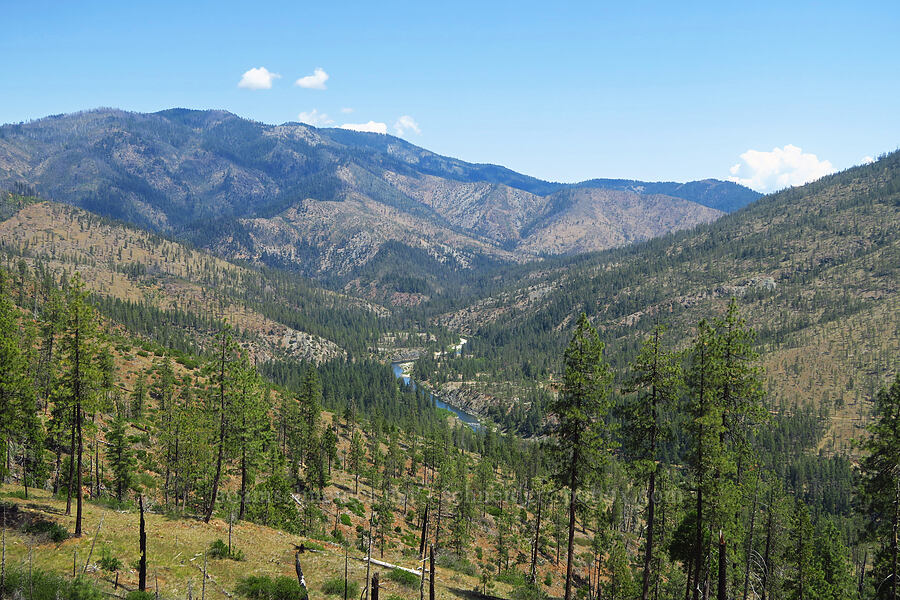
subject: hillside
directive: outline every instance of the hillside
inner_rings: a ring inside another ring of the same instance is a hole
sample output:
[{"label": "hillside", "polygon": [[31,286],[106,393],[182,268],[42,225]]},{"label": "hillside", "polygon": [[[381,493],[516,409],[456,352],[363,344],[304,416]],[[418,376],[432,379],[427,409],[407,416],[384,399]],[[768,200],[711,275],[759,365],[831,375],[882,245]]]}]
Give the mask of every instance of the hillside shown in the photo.
[{"label": "hillside", "polygon": [[366,349],[366,340],[373,339],[389,324],[389,311],[379,305],[326,290],[297,276],[242,266],[166,238],[65,205],[5,195],[0,204],[7,207],[8,218],[0,222],[0,251],[30,267],[44,269],[56,278],[79,271],[106,315],[163,344],[190,352],[203,352],[219,329],[219,320],[230,324],[238,330],[243,343],[258,361],[287,360],[321,362]]},{"label": "hillside", "polygon": [[[480,360],[483,381],[470,381],[474,387],[492,395],[501,381],[544,380],[557,369],[553,358],[560,355],[575,317],[584,310],[609,344],[610,360],[621,365],[632,355],[640,338],[659,320],[669,325],[675,339],[683,339],[699,318],[720,312],[730,297],[737,297],[748,320],[758,331],[758,341],[768,372],[767,387],[772,405],[790,407],[808,403],[831,412],[835,447],[844,449],[866,421],[872,395],[899,367],[900,343],[900,153],[893,153],[871,165],[854,168],[808,185],[771,195],[733,214],[689,232],[673,234],[646,243],[570,261],[556,269],[533,272],[520,283],[457,310],[440,315],[435,321],[470,336],[469,353]],[[448,366],[451,381],[464,366]]]},{"label": "hillside", "polygon": [[481,264],[520,262],[551,254],[567,254],[614,247],[714,220],[725,211],[752,201],[759,195],[736,184],[710,180],[685,184],[654,184],[593,181],[572,186],[545,182],[493,165],[475,165],[431,153],[395,137],[289,123],[275,126],[248,121],[223,111],[168,110],[147,115],[102,109],[0,127],[0,189],[19,184],[31,186],[39,195],[194,242],[225,255],[297,270],[311,276],[350,279],[389,243],[398,243],[455,270],[470,270]]}]

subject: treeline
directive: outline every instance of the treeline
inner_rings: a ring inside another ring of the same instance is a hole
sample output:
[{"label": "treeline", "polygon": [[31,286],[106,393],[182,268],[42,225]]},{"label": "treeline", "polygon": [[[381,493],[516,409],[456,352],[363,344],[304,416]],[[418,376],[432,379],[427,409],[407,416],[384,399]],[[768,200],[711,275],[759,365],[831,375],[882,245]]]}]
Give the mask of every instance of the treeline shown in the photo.
[{"label": "treeline", "polygon": [[[639,340],[635,332],[645,335],[651,330],[657,317],[665,319],[677,336],[686,336],[701,314],[715,310],[716,298],[722,303],[735,294],[752,310],[758,345],[774,347],[800,342],[806,328],[839,321],[877,306],[873,288],[888,296],[900,262],[896,208],[900,202],[900,152],[894,152],[875,163],[832,175],[808,185],[771,195],[712,223],[626,247],[528,267],[531,276],[509,279],[501,273],[495,274],[509,300],[499,301],[507,310],[501,320],[474,324],[469,349],[487,363],[485,370],[506,381],[545,379],[555,371],[555,358],[562,354],[567,340],[562,323],[573,322],[581,311],[602,328],[610,350],[608,360],[620,372],[636,353]],[[512,299],[529,293],[527,286],[551,288],[538,302],[519,311]],[[766,275],[774,276],[769,286],[749,279]],[[435,304],[436,311],[450,310],[447,306]],[[741,289],[730,287],[737,281]]]},{"label": "treeline", "polygon": [[[712,321],[701,320],[689,348],[678,353],[670,348],[660,325],[653,331],[621,378],[625,404],[614,404],[614,375],[605,359],[603,343],[583,313],[565,353],[562,389],[550,407],[553,423],[551,448],[555,481],[568,490],[569,529],[566,598],[572,597],[577,584],[573,545],[577,518],[591,519],[590,506],[578,496],[583,490],[628,499],[630,486],[644,489],[631,499],[644,504],[634,578],[626,557],[630,539],[621,530],[596,542],[596,582],[604,575],[617,584],[612,598],[817,598],[896,598],[889,582],[896,578],[897,510],[891,503],[900,500],[900,430],[890,428],[900,420],[900,378],[878,397],[878,419],[866,448],[869,454],[856,474],[844,458],[802,457],[783,465],[768,453],[774,437],[761,435],[772,418],[764,407],[761,374],[753,348],[754,336],[732,302],[725,315]],[[610,490],[610,467],[619,459],[622,470],[617,489]],[[869,564],[862,549],[874,546],[875,559]],[[838,488],[822,489],[818,481],[839,482]],[[851,491],[859,513],[850,515]],[[862,483],[853,490],[853,477]],[[599,524],[594,536],[604,534]],[[862,518],[870,527],[859,527]]]},{"label": "treeline", "polygon": [[[248,520],[350,546],[370,555],[391,550],[419,558],[427,541],[437,547],[440,565],[479,578],[482,593],[498,582],[513,583],[518,597],[542,598],[553,583],[554,565],[566,564],[565,597],[612,599],[657,598],[895,598],[900,476],[900,378],[877,398],[878,415],[858,469],[841,457],[824,458],[783,450],[790,444],[815,446],[819,415],[803,408],[787,420],[766,411],[754,336],[733,302],[723,316],[697,324],[695,336],[678,351],[663,327],[654,328],[629,365],[615,372],[597,332],[583,314],[565,351],[558,395],[531,399],[548,412],[550,425],[541,441],[528,442],[485,426],[476,430],[452,423],[435,411],[428,396],[399,385],[388,367],[361,359],[329,362],[318,367],[276,361],[254,368],[229,329],[223,327],[197,369],[147,352],[137,371],[125,373],[116,357],[133,346],[100,324],[79,275],[60,284],[48,273],[30,273],[27,268],[0,276],[0,445],[5,458],[0,476],[28,488],[46,487],[67,500],[79,536],[85,498],[127,504],[135,491],[153,497],[163,509],[209,520],[214,516]],[[351,482],[353,493],[336,504],[322,501],[338,474]]]}]

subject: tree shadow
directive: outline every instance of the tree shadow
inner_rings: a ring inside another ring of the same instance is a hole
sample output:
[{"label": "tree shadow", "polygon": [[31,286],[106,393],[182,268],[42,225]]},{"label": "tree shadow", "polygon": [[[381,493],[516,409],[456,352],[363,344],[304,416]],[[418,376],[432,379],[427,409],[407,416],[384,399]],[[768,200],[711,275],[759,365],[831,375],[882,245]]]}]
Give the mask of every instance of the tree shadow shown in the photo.
[{"label": "tree shadow", "polygon": [[462,598],[465,600],[506,600],[496,596],[488,595],[472,590],[464,590],[459,588],[447,587],[448,591],[458,598]]}]

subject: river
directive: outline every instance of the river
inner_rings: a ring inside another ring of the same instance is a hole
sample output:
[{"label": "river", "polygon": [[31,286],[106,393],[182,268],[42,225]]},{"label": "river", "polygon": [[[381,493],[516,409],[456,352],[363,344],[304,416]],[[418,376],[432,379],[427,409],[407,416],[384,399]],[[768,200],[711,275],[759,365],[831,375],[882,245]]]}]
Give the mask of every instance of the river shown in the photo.
[{"label": "river", "polygon": [[[445,409],[453,413],[463,422],[475,431],[479,430],[482,426],[478,418],[464,411],[444,402],[435,394],[429,392],[430,398],[432,398],[437,408]],[[411,368],[413,362],[391,363],[395,377],[402,379],[405,385],[411,385],[416,390],[417,384],[407,373],[404,367]]]}]

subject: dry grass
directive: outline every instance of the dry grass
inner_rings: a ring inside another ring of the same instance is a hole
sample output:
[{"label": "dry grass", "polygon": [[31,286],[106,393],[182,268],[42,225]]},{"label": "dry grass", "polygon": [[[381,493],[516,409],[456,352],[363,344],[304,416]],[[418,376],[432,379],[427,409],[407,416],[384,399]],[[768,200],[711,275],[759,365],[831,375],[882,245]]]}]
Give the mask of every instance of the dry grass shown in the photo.
[{"label": "dry grass", "polygon": [[[33,567],[60,573],[71,573],[76,550],[79,572],[83,567],[100,520],[102,524],[87,575],[104,590],[112,592],[114,575],[100,570],[96,565],[104,546],[125,564],[119,575],[119,583],[130,589],[136,588],[138,576],[132,565],[138,561],[138,515],[136,511],[120,511],[86,502],[82,537],[69,539],[59,545],[51,542],[37,543],[33,546]],[[146,516],[148,537],[148,582],[152,588],[158,580],[160,595],[167,598],[187,598],[189,585],[195,598],[200,596],[204,552],[215,539],[227,540],[228,524],[216,518],[208,524],[189,518],[174,518],[150,512]],[[252,575],[282,575],[294,577],[294,545],[303,542],[305,538],[251,523],[239,523],[234,526],[232,534],[233,544],[244,552],[245,560],[238,562],[225,559],[208,561],[207,599],[228,598],[240,579]],[[325,551],[301,554],[301,563],[312,596],[321,596],[320,588],[328,578],[344,574],[343,550],[334,544],[325,544]],[[58,523],[72,531],[75,517],[64,516],[65,501],[51,498],[47,492],[37,491],[28,500],[12,499],[26,511]],[[472,590],[476,584],[476,579],[438,568],[437,598],[454,598],[462,596],[458,590]],[[27,565],[29,547],[36,539],[17,531],[7,530],[7,562],[12,565]],[[386,578],[388,569],[373,566],[373,571],[381,571],[383,594],[395,594],[409,598],[417,597],[419,590],[410,590]],[[349,577],[364,586],[365,566],[358,551],[350,549]],[[395,551],[388,551],[383,560],[413,568],[412,560],[403,558]],[[12,486],[2,486],[3,495],[20,489]]]}]

